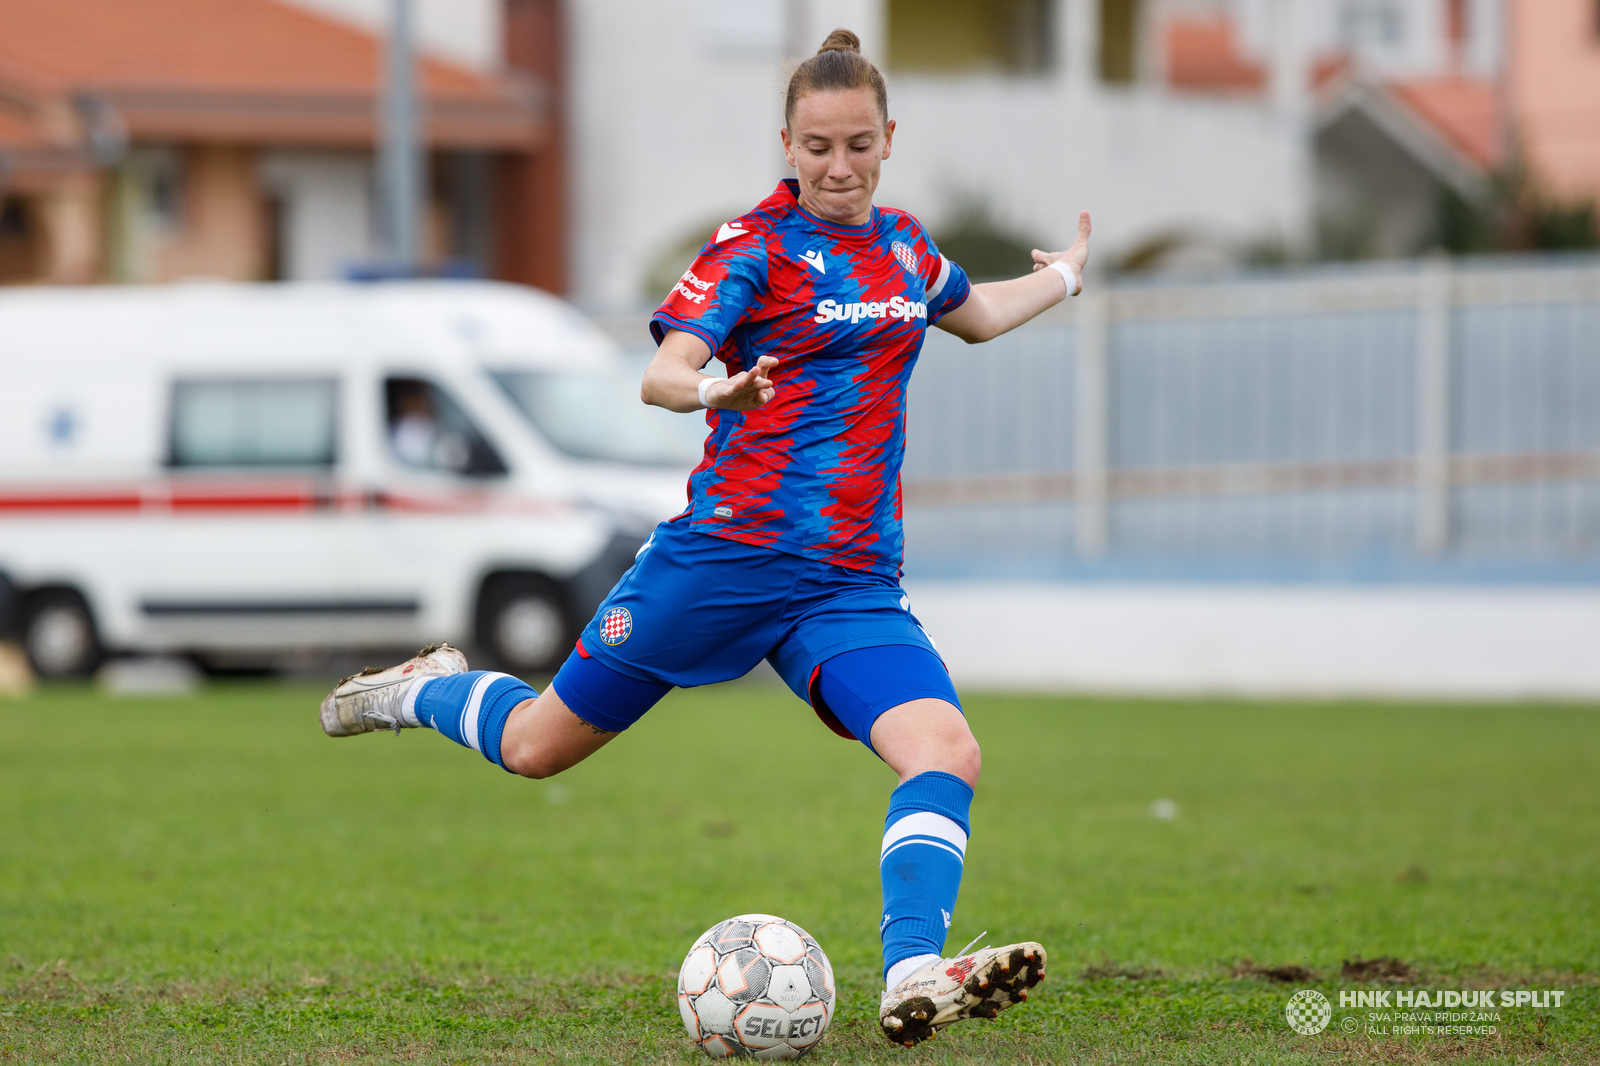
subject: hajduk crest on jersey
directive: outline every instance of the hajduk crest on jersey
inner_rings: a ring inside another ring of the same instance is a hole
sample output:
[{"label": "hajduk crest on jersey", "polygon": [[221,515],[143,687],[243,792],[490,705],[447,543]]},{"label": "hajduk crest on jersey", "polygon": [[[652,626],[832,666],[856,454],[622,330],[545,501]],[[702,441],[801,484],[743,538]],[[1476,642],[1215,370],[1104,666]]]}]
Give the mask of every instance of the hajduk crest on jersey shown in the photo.
[{"label": "hajduk crest on jersey", "polygon": [[897,240],[892,243],[891,250],[894,256],[907,271],[913,274],[917,274],[917,257],[913,250],[905,243]]}]

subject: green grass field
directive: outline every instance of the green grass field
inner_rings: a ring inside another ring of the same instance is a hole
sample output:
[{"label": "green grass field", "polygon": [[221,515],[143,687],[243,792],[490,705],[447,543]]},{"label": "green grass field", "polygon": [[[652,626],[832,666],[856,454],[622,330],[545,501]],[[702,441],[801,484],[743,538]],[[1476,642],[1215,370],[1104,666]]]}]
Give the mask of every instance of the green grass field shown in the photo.
[{"label": "green grass field", "polygon": [[[778,912],[809,929],[832,955],[841,985],[840,1010],[815,1062],[1088,1062],[1600,1061],[1600,707],[1416,706],[968,697],[986,762],[951,951],[986,929],[991,942],[1037,938],[1051,950],[1050,976],[1033,1000],[990,1023],[971,1022],[909,1052],[876,1035],[878,842],[892,775],[863,749],[834,737],[783,689],[751,682],[674,695],[598,757],[551,782],[522,782],[426,731],[328,741],[316,727],[317,688],[237,682],[189,698],[112,700],[79,688],[0,703],[0,1063],[699,1061],[677,1018],[671,984],[688,943],[715,920],[744,911]],[[1495,1037],[1347,1035],[1337,990],[1386,989],[1565,989],[1561,1008],[1501,1010]],[[1333,1027],[1309,1038],[1288,1029],[1282,1007],[1297,988],[1321,988],[1336,1004]],[[1415,974],[1390,985],[1342,976],[1345,960],[1397,958]],[[1260,971],[1290,965],[1310,972],[1280,983]],[[1176,818],[1152,817],[1154,800],[1177,803]]]}]

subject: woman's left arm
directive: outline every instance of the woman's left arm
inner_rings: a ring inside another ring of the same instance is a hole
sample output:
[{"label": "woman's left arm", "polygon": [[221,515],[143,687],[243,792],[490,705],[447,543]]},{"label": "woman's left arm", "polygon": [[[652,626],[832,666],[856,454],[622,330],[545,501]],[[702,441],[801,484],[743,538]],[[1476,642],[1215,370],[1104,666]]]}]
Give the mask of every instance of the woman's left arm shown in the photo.
[{"label": "woman's left arm", "polygon": [[[1077,241],[1067,251],[1054,253],[1033,250],[1033,274],[1012,280],[974,285],[966,301],[940,318],[936,325],[970,343],[987,341],[1028,321],[1082,287],[1082,274],[1088,258],[1088,242],[1091,228],[1089,212],[1080,212]],[[1067,271],[1050,265],[1061,262]]]}]

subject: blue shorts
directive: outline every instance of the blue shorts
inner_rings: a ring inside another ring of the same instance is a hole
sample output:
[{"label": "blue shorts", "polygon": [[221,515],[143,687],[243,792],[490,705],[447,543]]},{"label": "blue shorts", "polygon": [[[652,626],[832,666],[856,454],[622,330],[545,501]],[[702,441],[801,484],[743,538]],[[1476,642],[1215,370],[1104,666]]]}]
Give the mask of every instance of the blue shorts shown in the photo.
[{"label": "blue shorts", "polygon": [[[690,530],[686,523],[661,523],[585,629],[574,653],[553,682],[564,703],[581,717],[602,729],[625,730],[671,687],[692,687],[740,678],[766,658],[796,695],[808,702],[834,731],[867,742],[872,718],[898,703],[929,695],[961,706],[933,643],[910,610],[903,590],[893,579]],[[908,652],[868,663],[856,655],[842,660],[829,684],[840,707],[832,710],[818,692],[824,663],[860,649],[904,647]]]}]

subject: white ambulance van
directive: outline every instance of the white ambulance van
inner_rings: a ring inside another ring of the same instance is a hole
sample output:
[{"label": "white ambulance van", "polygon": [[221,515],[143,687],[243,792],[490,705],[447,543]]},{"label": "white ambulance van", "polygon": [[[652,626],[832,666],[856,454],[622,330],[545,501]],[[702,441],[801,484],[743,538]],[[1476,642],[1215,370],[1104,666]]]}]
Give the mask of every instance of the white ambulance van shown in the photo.
[{"label": "white ambulance van", "polygon": [[478,282],[404,282],[363,285],[182,284],[158,288],[38,289],[0,292],[0,607],[40,676],[85,675],[111,653],[170,653],[226,666],[297,654],[395,649],[443,639],[484,652],[503,668],[530,673],[553,668],[655,523],[679,511],[705,429],[703,420],[646,407],[638,400],[639,366],[588,320],[555,298],[522,287]]}]

